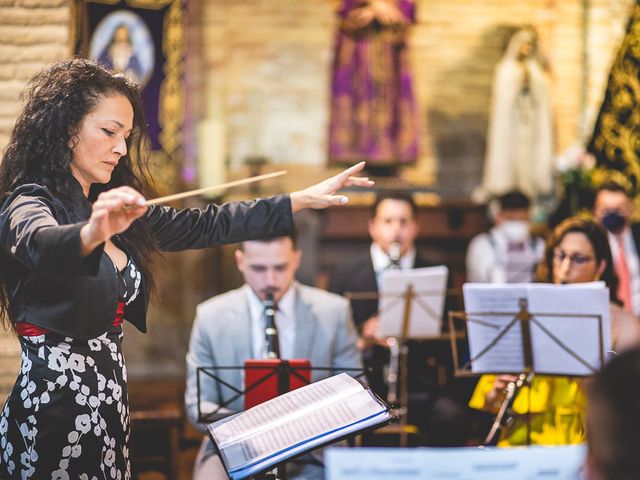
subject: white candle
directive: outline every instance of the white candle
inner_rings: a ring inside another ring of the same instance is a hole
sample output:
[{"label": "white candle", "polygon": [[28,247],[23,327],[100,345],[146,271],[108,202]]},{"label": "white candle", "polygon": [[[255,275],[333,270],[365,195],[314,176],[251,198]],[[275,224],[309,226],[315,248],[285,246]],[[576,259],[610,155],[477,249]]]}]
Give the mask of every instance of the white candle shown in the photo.
[{"label": "white candle", "polygon": [[[226,157],[227,153],[226,142],[226,129],[223,120],[218,118],[207,118],[199,122],[198,127],[198,183],[200,188],[208,187],[226,182]],[[215,192],[211,195],[220,195]]]}]

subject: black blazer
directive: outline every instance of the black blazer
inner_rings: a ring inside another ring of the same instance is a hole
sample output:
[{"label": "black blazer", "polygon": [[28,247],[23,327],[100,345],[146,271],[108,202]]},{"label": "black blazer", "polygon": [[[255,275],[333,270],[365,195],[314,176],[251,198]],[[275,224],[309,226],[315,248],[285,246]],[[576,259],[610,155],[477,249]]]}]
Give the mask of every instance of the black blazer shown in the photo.
[{"label": "black blazer", "polygon": [[[91,205],[83,194],[79,183],[74,182],[70,197],[64,201],[53,195],[47,187],[34,184],[23,185],[10,194],[0,208],[0,271],[6,281],[10,298],[10,315],[13,321],[30,323],[73,338],[87,339],[99,336],[110,328],[115,317],[119,293],[116,274],[109,258],[104,254],[102,245],[84,259],[80,255],[80,230],[91,214]],[[290,197],[277,196],[272,198],[221,205],[210,205],[205,209],[176,209],[164,206],[152,206],[141,220],[147,222],[160,250],[177,251],[290,233],[293,224]],[[148,299],[142,294],[126,307],[125,318],[145,333]]]},{"label": "black blazer", "polygon": [[[343,295],[347,292],[378,292],[378,287],[376,281],[376,277],[369,250],[364,254],[349,262],[343,264],[337,268],[331,277],[329,288],[330,291],[338,294]],[[378,299],[370,299],[362,300],[359,299],[351,301],[354,322],[359,330],[363,323],[378,311]],[[416,256],[414,262],[413,268],[429,267],[433,265],[417,255]]]}]

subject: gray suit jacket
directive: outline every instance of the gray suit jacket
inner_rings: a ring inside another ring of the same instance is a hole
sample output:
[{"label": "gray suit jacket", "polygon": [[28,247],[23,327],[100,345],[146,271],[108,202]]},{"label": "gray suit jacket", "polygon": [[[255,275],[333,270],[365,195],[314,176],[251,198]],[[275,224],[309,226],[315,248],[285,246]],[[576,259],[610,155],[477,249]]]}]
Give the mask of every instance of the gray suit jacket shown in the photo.
[{"label": "gray suit jacket", "polygon": [[[188,417],[192,424],[201,430],[205,429],[204,425],[198,424],[196,367],[233,366],[242,366],[245,360],[252,357],[252,345],[249,308],[245,292],[240,288],[209,299],[198,306],[192,331],[187,359],[187,381],[185,400]],[[296,330],[293,357],[309,359],[312,367],[330,367],[336,370],[313,372],[312,380],[316,381],[339,372],[345,368],[361,368],[360,356],[356,346],[357,335],[352,321],[349,301],[339,296],[319,289],[306,286],[294,282]],[[233,392],[224,386],[216,385],[212,379],[200,372],[200,401],[218,404],[232,396]],[[216,374],[226,382],[242,389],[242,370],[217,370]],[[242,410],[242,397],[230,405],[231,410],[238,411]]]}]

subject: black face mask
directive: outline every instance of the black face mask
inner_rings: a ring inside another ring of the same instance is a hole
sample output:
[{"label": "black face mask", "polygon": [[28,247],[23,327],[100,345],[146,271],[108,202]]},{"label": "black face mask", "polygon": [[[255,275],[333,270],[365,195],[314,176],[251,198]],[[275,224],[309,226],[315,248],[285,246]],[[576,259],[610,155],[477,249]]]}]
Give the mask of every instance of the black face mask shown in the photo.
[{"label": "black face mask", "polygon": [[626,219],[616,211],[607,213],[601,220],[603,226],[609,231],[614,234],[617,234],[621,232],[626,224]]}]

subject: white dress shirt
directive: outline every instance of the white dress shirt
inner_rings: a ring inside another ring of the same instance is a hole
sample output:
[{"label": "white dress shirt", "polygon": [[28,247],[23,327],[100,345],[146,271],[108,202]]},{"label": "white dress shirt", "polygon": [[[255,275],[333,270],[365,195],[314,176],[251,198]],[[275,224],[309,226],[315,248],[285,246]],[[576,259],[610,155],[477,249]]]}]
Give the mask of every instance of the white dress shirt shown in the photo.
[{"label": "white dress shirt", "polygon": [[[277,304],[277,309],[275,315],[275,322],[278,333],[280,352],[281,359],[288,359],[293,358],[296,322],[295,321],[295,289],[290,286]],[[248,302],[251,319],[251,335],[252,357],[255,359],[262,359],[266,358],[266,340],[265,336],[266,320],[264,316],[264,305],[249,285],[245,284],[244,287]]]},{"label": "white dress shirt", "polygon": [[[387,253],[385,253],[376,243],[371,243],[370,252],[373,267],[376,277],[376,281],[377,285],[380,285],[380,278],[383,272],[389,268],[392,263]],[[411,247],[405,254],[401,256],[398,262],[401,270],[405,270],[412,269],[414,265],[416,256],[416,251],[415,247]]]}]

